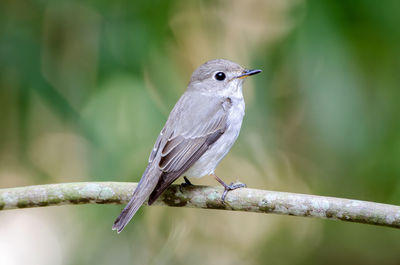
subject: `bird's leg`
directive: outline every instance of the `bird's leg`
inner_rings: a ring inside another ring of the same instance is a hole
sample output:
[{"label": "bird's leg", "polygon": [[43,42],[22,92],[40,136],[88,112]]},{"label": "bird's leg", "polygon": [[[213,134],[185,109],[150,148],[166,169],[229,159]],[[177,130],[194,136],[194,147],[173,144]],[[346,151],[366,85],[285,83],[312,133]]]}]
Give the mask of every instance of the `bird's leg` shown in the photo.
[{"label": "bird's leg", "polygon": [[224,187],[224,191],[222,196],[221,198],[222,202],[225,202],[225,198],[228,192],[232,190],[234,190],[240,188],[246,187],[246,184],[240,183],[233,183],[233,182],[228,185],[221,179],[216,175],[214,174],[212,174],[220,184]]},{"label": "bird's leg", "polygon": [[180,185],[183,187],[193,186],[193,185],[185,175],[184,177],[183,177],[185,182]]}]

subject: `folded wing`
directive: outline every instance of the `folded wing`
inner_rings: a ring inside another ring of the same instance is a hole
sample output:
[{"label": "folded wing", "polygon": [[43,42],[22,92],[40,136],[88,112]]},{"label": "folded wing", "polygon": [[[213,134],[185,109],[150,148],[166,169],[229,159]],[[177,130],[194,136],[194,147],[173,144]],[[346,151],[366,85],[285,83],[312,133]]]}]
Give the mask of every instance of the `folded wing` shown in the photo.
[{"label": "folded wing", "polygon": [[167,121],[164,131],[166,137],[164,144],[160,144],[154,152],[160,152],[160,159],[158,165],[162,172],[159,180],[155,188],[149,198],[149,204],[152,204],[161,194],[170,185],[196,162],[224,133],[228,125],[227,120],[228,113],[232,101],[228,98],[220,98],[216,99],[208,96],[197,95],[196,97],[190,97],[182,98],[184,104],[179,105],[187,110],[179,109],[172,110],[177,111],[176,115],[170,115],[177,119]]}]

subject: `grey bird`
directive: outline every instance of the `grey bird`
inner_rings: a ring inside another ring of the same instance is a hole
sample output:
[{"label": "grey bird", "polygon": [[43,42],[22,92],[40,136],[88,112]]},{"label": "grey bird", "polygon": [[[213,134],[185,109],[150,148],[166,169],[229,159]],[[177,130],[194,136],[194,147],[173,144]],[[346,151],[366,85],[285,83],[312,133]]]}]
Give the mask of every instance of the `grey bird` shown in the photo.
[{"label": "grey bird", "polygon": [[247,77],[261,72],[261,70],[248,70],[233,62],[223,59],[209,60],[194,71],[186,91],[181,97],[172,110],[164,127],[159,134],[149,158],[147,167],[144,172],[140,181],[129,202],[115,221],[112,228],[120,233],[128,223],[147,198],[149,206],[178,178],[184,174],[186,183],[191,184],[186,177],[193,177],[197,178],[207,175],[213,175],[224,187],[223,202],[228,191],[245,186],[244,184],[232,184],[228,185],[215,175],[214,170],[230,149],[239,135],[245,110],[245,103],[243,98],[242,89],[243,80]]}]

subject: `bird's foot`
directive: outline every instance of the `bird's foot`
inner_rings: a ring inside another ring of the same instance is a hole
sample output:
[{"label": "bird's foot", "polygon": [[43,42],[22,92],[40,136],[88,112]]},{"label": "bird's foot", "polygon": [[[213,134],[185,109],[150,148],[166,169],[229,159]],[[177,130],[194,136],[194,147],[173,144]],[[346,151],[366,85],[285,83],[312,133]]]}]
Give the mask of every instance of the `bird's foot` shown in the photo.
[{"label": "bird's foot", "polygon": [[233,183],[233,182],[228,185],[217,176],[214,173],[214,176],[219,183],[224,187],[224,191],[221,197],[222,202],[225,203],[225,198],[228,192],[236,189],[241,188],[247,187],[246,184],[242,183]]},{"label": "bird's foot", "polygon": [[194,186],[189,180],[187,177],[183,177],[185,182],[180,184],[182,185],[181,186],[183,187]]},{"label": "bird's foot", "polygon": [[225,198],[228,192],[239,188],[243,188],[247,187],[246,184],[242,183],[233,183],[233,182],[228,185],[224,186],[224,191],[221,198],[222,202],[225,202]]}]

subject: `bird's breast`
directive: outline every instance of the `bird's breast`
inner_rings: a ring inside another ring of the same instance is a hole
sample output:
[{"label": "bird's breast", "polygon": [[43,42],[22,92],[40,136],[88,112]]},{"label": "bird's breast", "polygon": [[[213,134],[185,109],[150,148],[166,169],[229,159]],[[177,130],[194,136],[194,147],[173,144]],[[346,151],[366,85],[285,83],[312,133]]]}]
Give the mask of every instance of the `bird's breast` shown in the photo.
[{"label": "bird's breast", "polygon": [[243,98],[232,98],[232,106],[229,110],[227,120],[227,128],[223,135],[202,155],[184,175],[188,177],[194,177],[198,178],[207,175],[213,174],[215,169],[219,163],[225,156],[229,151],[238,137],[241,127],[243,118],[245,111],[245,106]]}]

